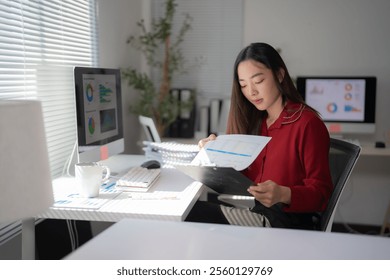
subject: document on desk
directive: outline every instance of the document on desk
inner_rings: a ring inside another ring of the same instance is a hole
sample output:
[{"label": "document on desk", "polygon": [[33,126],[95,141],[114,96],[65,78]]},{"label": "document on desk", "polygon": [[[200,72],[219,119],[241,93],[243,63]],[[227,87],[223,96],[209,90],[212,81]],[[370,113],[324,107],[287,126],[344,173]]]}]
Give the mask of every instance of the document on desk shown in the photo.
[{"label": "document on desk", "polygon": [[[54,189],[61,189],[62,191],[55,192],[54,197],[55,201],[52,207],[55,208],[71,208],[88,209],[92,209],[96,210],[102,207],[106,203],[114,198],[120,194],[121,192],[115,190],[115,183],[110,182],[106,183],[101,186],[99,196],[95,198],[87,198],[80,196],[76,187],[75,188],[75,183],[74,178],[66,178],[69,180],[62,180],[62,182],[57,182],[53,185]],[[62,185],[66,187],[59,188],[57,187]]]},{"label": "document on desk", "polygon": [[190,165],[207,166],[231,167],[238,171],[246,169],[257,157],[270,140],[272,138],[270,137],[250,135],[232,134],[218,136],[214,141],[208,142],[199,152]]}]

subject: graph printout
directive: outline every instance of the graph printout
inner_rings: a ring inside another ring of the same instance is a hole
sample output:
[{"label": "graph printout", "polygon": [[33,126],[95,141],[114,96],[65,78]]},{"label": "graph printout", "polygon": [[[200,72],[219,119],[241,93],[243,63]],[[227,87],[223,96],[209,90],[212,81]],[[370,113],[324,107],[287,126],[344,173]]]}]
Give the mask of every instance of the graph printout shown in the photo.
[{"label": "graph printout", "polygon": [[206,144],[197,155],[192,162],[193,165],[228,167],[232,167],[239,171],[246,168],[254,161],[271,138],[262,136],[230,134],[232,135],[224,135],[218,136],[216,140],[208,142]]}]

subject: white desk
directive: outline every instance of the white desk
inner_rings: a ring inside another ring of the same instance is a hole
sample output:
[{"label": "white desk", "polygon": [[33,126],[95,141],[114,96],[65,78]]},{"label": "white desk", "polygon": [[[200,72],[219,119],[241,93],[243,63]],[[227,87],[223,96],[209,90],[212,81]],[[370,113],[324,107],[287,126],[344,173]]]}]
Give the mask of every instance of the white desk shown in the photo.
[{"label": "white desk", "polygon": [[223,225],[183,222],[184,223],[172,222],[150,221],[131,219],[123,219],[94,238],[66,257],[66,259],[77,260],[81,259],[106,260],[159,260],[163,259],[170,260],[203,260],[207,259],[214,260],[223,260],[234,259],[241,260],[262,259],[277,260],[281,259],[286,260],[294,259],[303,260],[309,259],[322,260],[360,260],[390,259],[390,239],[383,237],[296,230],[269,228],[258,228]]},{"label": "white desk", "polygon": [[390,148],[386,147],[387,148],[378,148],[374,147],[374,144],[362,144],[361,156],[378,156],[389,157],[390,155]]},{"label": "white desk", "polygon": [[359,158],[340,199],[340,202],[336,211],[334,222],[341,225],[345,223],[349,225],[353,228],[357,225],[364,225],[376,227],[382,226],[384,216],[390,201],[390,174],[389,170],[390,152],[390,146],[388,143],[386,148],[375,148],[375,143],[361,142],[362,150]]},{"label": "white desk", "polygon": [[[101,194],[98,199],[105,200],[105,203],[98,209],[73,208],[65,207],[62,208],[52,207],[47,211],[39,215],[38,218],[66,219],[96,221],[113,222],[117,222],[124,218],[136,218],[183,221],[202,192],[202,184],[194,181],[187,176],[174,169],[167,169],[163,168],[157,182],[152,187],[148,192],[168,192],[170,195],[175,194],[175,199],[132,199],[127,192],[123,192],[112,198],[112,196]],[[110,167],[111,171],[119,173],[129,169],[132,166],[139,165],[145,160],[145,156],[127,155],[119,155],[102,162],[104,164]],[[70,177],[64,177],[54,180],[53,185],[55,194],[59,192],[72,193],[77,192],[74,178]]]}]

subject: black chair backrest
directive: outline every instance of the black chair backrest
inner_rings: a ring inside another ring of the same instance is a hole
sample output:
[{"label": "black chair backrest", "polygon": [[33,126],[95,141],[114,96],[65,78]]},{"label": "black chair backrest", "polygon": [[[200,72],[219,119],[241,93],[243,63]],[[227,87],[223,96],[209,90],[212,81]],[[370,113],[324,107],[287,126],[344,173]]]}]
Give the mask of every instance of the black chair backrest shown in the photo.
[{"label": "black chair backrest", "polygon": [[351,143],[342,140],[331,138],[330,141],[330,147],[329,158],[330,170],[334,187],[333,191],[326,209],[321,215],[320,226],[320,230],[325,231],[331,231],[332,223],[333,223],[334,213],[342,192],[354,167],[359,156],[360,155],[361,147]]}]

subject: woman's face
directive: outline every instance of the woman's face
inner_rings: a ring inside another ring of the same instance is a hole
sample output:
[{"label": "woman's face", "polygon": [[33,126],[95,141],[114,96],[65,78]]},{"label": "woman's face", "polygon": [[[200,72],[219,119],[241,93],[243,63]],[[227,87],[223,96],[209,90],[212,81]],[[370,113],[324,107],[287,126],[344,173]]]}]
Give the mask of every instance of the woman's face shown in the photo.
[{"label": "woman's face", "polygon": [[267,110],[269,114],[269,111],[274,107],[278,107],[282,106],[282,97],[275,80],[271,70],[267,68],[264,64],[253,60],[246,60],[240,63],[239,63],[237,71],[238,73],[238,78],[241,90],[245,97],[259,110]]}]

